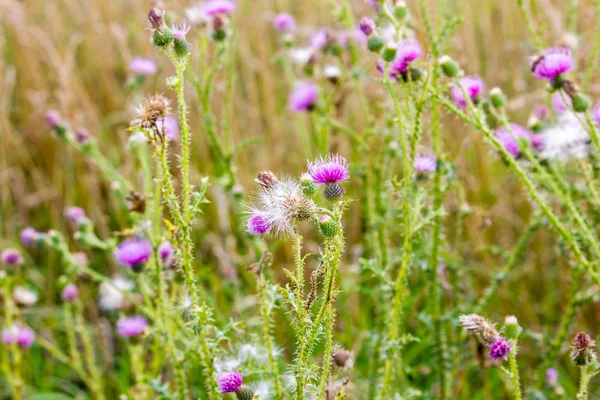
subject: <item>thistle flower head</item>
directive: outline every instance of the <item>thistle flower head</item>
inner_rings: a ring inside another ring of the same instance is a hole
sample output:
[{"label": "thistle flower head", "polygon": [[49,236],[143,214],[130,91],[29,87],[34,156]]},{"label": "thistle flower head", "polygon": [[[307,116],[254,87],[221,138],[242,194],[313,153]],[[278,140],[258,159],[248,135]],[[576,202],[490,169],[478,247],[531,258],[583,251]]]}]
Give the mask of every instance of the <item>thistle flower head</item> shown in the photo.
[{"label": "thistle flower head", "polygon": [[247,226],[247,232],[253,235],[259,236],[268,234],[271,229],[271,223],[269,222],[265,213],[259,210],[253,210],[251,215],[248,219]]},{"label": "thistle flower head", "polygon": [[484,345],[489,346],[494,344],[500,336],[493,324],[492,324],[486,319],[476,314],[469,314],[467,315],[463,315],[459,317],[459,321],[463,328],[470,333],[475,335]]},{"label": "thistle flower head", "polygon": [[88,130],[84,128],[76,128],[74,132],[75,139],[78,144],[82,145],[87,142],[90,138],[90,134]]},{"label": "thistle flower head", "polygon": [[132,58],[129,65],[130,70],[136,74],[143,75],[154,75],[157,71],[157,66],[154,60],[147,58],[137,56]]},{"label": "thistle flower head", "polygon": [[170,115],[166,115],[163,119],[157,121],[156,125],[158,130],[163,133],[165,137],[169,140],[177,140],[179,137],[179,124],[178,120],[174,117]]},{"label": "thistle flower head", "polygon": [[596,125],[600,125],[600,104],[595,105],[592,110],[592,115],[593,119],[596,124]]},{"label": "thistle flower head", "polygon": [[149,22],[150,20],[151,25],[154,30],[158,30],[164,27],[165,26],[164,15],[164,11],[160,9],[155,7],[150,10],[148,16]]},{"label": "thistle flower head", "polygon": [[137,336],[141,335],[148,326],[148,322],[146,318],[140,315],[133,315],[135,316],[121,317],[117,322],[117,330],[118,334],[124,337],[130,337]]},{"label": "thistle flower head", "polygon": [[571,105],[572,105],[572,101],[570,97],[560,90],[555,92],[554,92],[551,98],[551,104],[554,110],[558,113],[562,113],[568,111]]},{"label": "thistle flower head", "polygon": [[507,340],[503,337],[499,337],[493,344],[489,346],[489,355],[491,359],[496,360],[505,360],[510,352],[511,350],[511,346]]},{"label": "thistle flower head", "polygon": [[100,296],[99,303],[100,308],[106,310],[118,310],[124,307],[126,300],[123,292],[131,291],[134,286],[132,282],[127,280],[120,276],[115,276],[112,280],[112,284],[105,282],[101,283],[99,289]]},{"label": "thistle flower head", "polygon": [[579,366],[585,366],[590,364],[595,357],[594,346],[595,348],[595,342],[588,334],[584,332],[579,332],[574,338],[571,345],[572,348],[571,357],[575,364]]},{"label": "thistle flower head", "polygon": [[264,171],[259,173],[255,181],[265,189],[271,189],[276,186],[279,182],[279,181],[274,173],[270,171]]},{"label": "thistle flower head", "polygon": [[335,154],[328,154],[325,158],[321,157],[312,162],[308,161],[308,172],[311,176],[315,184],[320,185],[337,183],[346,181],[350,178],[349,171],[349,166],[347,160],[342,156]]},{"label": "thistle flower head", "polygon": [[170,108],[168,99],[158,93],[152,96],[145,98],[135,111],[135,117],[131,125],[143,129],[150,129],[156,126],[169,114]]},{"label": "thistle flower head", "polygon": [[467,107],[467,101],[464,94],[466,93],[470,100],[474,102],[477,100],[482,93],[484,89],[484,83],[479,77],[475,76],[465,76],[460,79],[458,84],[452,87],[451,93],[453,100],[459,107],[463,109]]},{"label": "thistle flower head", "polygon": [[396,58],[391,64],[392,70],[401,75],[407,71],[411,63],[422,56],[423,52],[421,47],[419,43],[416,39],[410,38],[411,39],[406,39],[400,42],[397,47]]},{"label": "thistle flower head", "polygon": [[519,141],[519,139],[525,139],[529,141],[533,140],[533,135],[531,131],[524,127],[518,124],[514,123],[510,123],[510,129],[502,126],[494,131],[495,135],[507,152],[514,157],[516,157],[520,154],[521,148]]},{"label": "thistle flower head", "polygon": [[58,126],[62,124],[62,120],[61,116],[58,111],[54,110],[49,110],[45,115],[44,120],[47,125],[52,129],[54,129],[58,127]]},{"label": "thistle flower head", "polygon": [[9,266],[18,266],[23,264],[23,260],[20,253],[17,249],[11,248],[6,248],[0,255],[0,262]]},{"label": "thistle flower head", "polygon": [[9,345],[16,344],[22,348],[28,348],[34,343],[35,339],[35,333],[30,327],[23,325],[17,324],[13,324],[12,326],[4,328],[1,335],[2,341],[5,345]]},{"label": "thistle flower head", "polygon": [[557,384],[558,380],[558,371],[554,368],[548,368],[546,371],[546,383],[550,386],[554,386]]},{"label": "thistle flower head", "polygon": [[554,48],[549,48],[531,58],[530,63],[530,67],[533,74],[537,79],[553,80],[560,75],[570,71],[574,66],[574,60],[572,54],[571,49],[567,47],[552,47]]},{"label": "thistle flower head", "polygon": [[164,241],[159,245],[158,250],[158,255],[160,259],[163,263],[167,263],[170,259],[171,260],[174,255],[174,251],[175,251],[172,244],[168,241]]},{"label": "thistle flower head", "polygon": [[120,243],[114,253],[116,259],[123,265],[130,267],[135,271],[141,270],[150,257],[152,252],[152,248],[149,242],[144,238],[129,238]]},{"label": "thistle flower head", "polygon": [[242,376],[239,372],[227,372],[221,374],[218,378],[218,383],[219,389],[221,393],[235,393],[241,388],[243,383]]},{"label": "thistle flower head", "polygon": [[190,26],[185,23],[184,24],[179,26],[173,25],[172,28],[173,37],[178,40],[185,40],[186,36],[190,29]]},{"label": "thistle flower head", "polygon": [[28,227],[24,229],[23,229],[20,234],[20,239],[23,244],[27,246],[30,246],[36,243],[42,236],[42,235],[33,228],[32,227]]},{"label": "thistle flower head", "polygon": [[359,26],[360,29],[364,35],[369,36],[374,32],[376,31],[377,27],[373,19],[369,17],[362,17],[360,21]]},{"label": "thistle flower head", "polygon": [[571,112],[565,112],[558,115],[556,123],[545,128],[541,132],[543,143],[543,149],[541,153],[542,158],[564,160],[572,158],[578,159],[587,157],[590,152],[590,137],[587,129],[581,122],[577,115]]},{"label": "thistle flower head", "polygon": [[78,296],[78,291],[77,287],[73,284],[67,284],[69,285],[65,286],[61,294],[61,297],[63,301],[68,302],[74,301]]},{"label": "thistle flower head", "polygon": [[85,212],[82,208],[78,207],[68,207],[65,211],[65,216],[71,221],[76,223],[80,221],[82,219],[86,218]]},{"label": "thistle flower head", "polygon": [[436,171],[437,167],[437,161],[434,155],[430,154],[422,154],[415,157],[414,163],[414,167],[417,173],[422,173],[420,174],[428,173]]},{"label": "thistle flower head", "polygon": [[279,13],[275,18],[273,22],[275,28],[282,32],[291,33],[296,30],[296,23],[295,19],[291,14],[287,13]]},{"label": "thistle flower head", "polygon": [[351,353],[347,350],[341,347],[337,347],[334,351],[332,355],[332,359],[333,359],[335,365],[340,368],[344,368],[348,366],[351,357]]},{"label": "thistle flower head", "polygon": [[317,101],[318,93],[318,87],[315,83],[309,82],[303,82],[298,85],[292,92],[290,95],[288,105],[289,109],[294,112],[298,112],[309,111],[313,109]]},{"label": "thistle flower head", "polygon": [[321,29],[311,37],[310,42],[311,48],[315,51],[319,51],[326,47],[331,43],[333,38],[329,29],[325,28]]},{"label": "thistle flower head", "polygon": [[235,11],[237,5],[233,1],[229,0],[209,0],[204,3],[201,7],[201,11],[205,17],[212,17],[221,14],[229,14]]}]

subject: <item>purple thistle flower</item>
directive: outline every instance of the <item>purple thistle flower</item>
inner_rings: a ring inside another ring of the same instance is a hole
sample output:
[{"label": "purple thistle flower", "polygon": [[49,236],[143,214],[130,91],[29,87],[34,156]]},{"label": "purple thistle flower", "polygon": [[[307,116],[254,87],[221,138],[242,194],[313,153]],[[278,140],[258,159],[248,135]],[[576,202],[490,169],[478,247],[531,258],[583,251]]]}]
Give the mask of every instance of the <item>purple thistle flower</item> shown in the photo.
[{"label": "purple thistle flower", "polygon": [[293,33],[296,29],[296,23],[295,19],[291,14],[287,13],[279,13],[275,18],[273,22],[275,28],[282,32]]},{"label": "purple thistle flower", "polygon": [[83,219],[86,218],[85,212],[82,208],[78,207],[68,207],[65,211],[65,215],[70,221],[74,222],[78,222]]},{"label": "purple thistle flower", "polygon": [[546,372],[546,383],[550,386],[554,386],[557,384],[558,378],[558,371],[554,368],[548,368]]},{"label": "purple thistle flower", "polygon": [[430,154],[416,155],[414,162],[414,167],[417,173],[428,173],[436,171],[437,167],[437,162],[435,156]]},{"label": "purple thistle flower", "polygon": [[551,98],[551,103],[554,110],[558,113],[562,113],[568,111],[572,103],[572,101],[570,97],[560,91],[556,91]]},{"label": "purple thistle flower", "polygon": [[530,62],[530,67],[533,74],[536,78],[541,79],[553,80],[558,76],[571,70],[574,66],[574,62],[571,49],[567,47],[555,47],[553,48],[549,48],[532,58]]},{"label": "purple thistle flower", "polygon": [[20,253],[17,249],[11,248],[6,248],[0,255],[0,261],[5,264],[7,265],[14,266],[18,266],[23,264],[23,260]]},{"label": "purple thistle flower", "polygon": [[223,373],[219,376],[218,381],[219,389],[221,393],[234,393],[238,391],[242,386],[243,381],[242,378],[242,374],[236,371],[237,372],[229,372]]},{"label": "purple thistle flower", "polygon": [[540,133],[536,134],[531,135],[531,141],[530,141],[533,148],[539,152],[543,151],[544,147],[544,138],[545,138],[544,134]]},{"label": "purple thistle flower", "polygon": [[20,239],[21,241],[24,245],[29,246],[33,245],[36,241],[40,239],[41,235],[41,234],[31,227],[26,227],[28,228],[23,229],[20,234]]},{"label": "purple thistle flower", "polygon": [[172,245],[169,241],[164,241],[159,245],[158,249],[158,253],[159,257],[163,263],[168,261],[173,257],[174,253],[174,249]]},{"label": "purple thistle flower", "polygon": [[480,77],[474,76],[465,76],[459,80],[460,85],[456,85],[452,87],[451,93],[453,100],[459,107],[463,109],[467,107],[467,102],[464,96],[463,88],[471,100],[474,101],[480,96],[484,89],[484,84]]},{"label": "purple thistle flower", "polygon": [[84,128],[76,128],[74,132],[76,142],[79,144],[83,144],[89,140],[90,135],[88,131]]},{"label": "purple thistle flower", "polygon": [[518,139],[524,138],[533,141],[533,134],[526,128],[522,126],[515,123],[510,123],[510,125],[512,132],[503,126],[495,130],[495,135],[507,152],[511,154],[515,159],[520,153],[520,145]]},{"label": "purple thistle flower", "polygon": [[311,37],[310,41],[311,47],[314,51],[318,51],[322,49],[326,46],[327,46],[330,41],[330,34],[329,29],[325,28],[320,30],[315,34]]},{"label": "purple thistle flower", "polygon": [[180,131],[179,128],[179,124],[178,120],[174,117],[170,115],[166,115],[162,120],[157,121],[157,126],[159,130],[164,128],[164,134],[168,140],[178,140]]},{"label": "purple thistle flower", "polygon": [[536,105],[534,108],[533,114],[537,119],[541,121],[545,121],[548,118],[549,114],[548,108],[544,105]]},{"label": "purple thistle flower", "polygon": [[263,213],[258,210],[253,210],[252,213],[247,222],[247,232],[253,235],[259,236],[268,234],[271,229],[272,225],[268,220],[263,214]]},{"label": "purple thistle flower", "polygon": [[494,360],[505,360],[511,350],[511,346],[505,338],[499,337],[489,348],[489,356]]},{"label": "purple thistle flower", "polygon": [[14,343],[18,345],[23,348],[28,348],[32,345],[35,340],[35,333],[32,329],[27,326],[23,326],[15,324],[10,327],[4,328],[2,331],[2,342],[6,345],[10,345]]},{"label": "purple thistle flower", "polygon": [[312,178],[315,184],[319,185],[326,184],[330,184],[347,181],[350,177],[349,172],[349,166],[347,161],[343,156],[330,154],[325,158],[320,158],[312,162],[308,162],[308,172]]},{"label": "purple thistle flower", "polygon": [[190,28],[186,23],[182,24],[184,25],[178,26],[173,25],[172,28],[173,37],[178,40],[185,40],[186,34],[189,32]]},{"label": "purple thistle flower", "polygon": [[380,12],[381,10],[381,6],[377,0],[367,0],[367,1],[370,5],[376,12]]},{"label": "purple thistle flower", "polygon": [[117,322],[117,330],[118,334],[124,337],[130,337],[137,336],[143,333],[147,327],[148,323],[147,319],[140,315],[133,315],[135,316],[124,317],[120,318]]},{"label": "purple thistle flower", "polygon": [[62,123],[62,119],[58,111],[53,110],[49,110],[45,115],[44,120],[47,125],[52,129],[54,129],[58,127]]},{"label": "purple thistle flower", "polygon": [[71,302],[75,300],[78,296],[78,288],[73,284],[67,284],[69,285],[65,286],[62,292],[61,297],[63,301],[67,302]]},{"label": "purple thistle flower", "polygon": [[289,109],[294,112],[301,112],[313,109],[316,103],[318,95],[318,87],[315,83],[309,82],[303,82],[297,86],[291,94],[289,98]]},{"label": "purple thistle flower", "polygon": [[141,269],[151,256],[152,250],[150,243],[144,238],[132,238],[124,240],[120,243],[114,253],[117,260],[123,265],[130,267],[136,271]]},{"label": "purple thistle flower", "polygon": [[597,104],[592,110],[592,116],[594,120],[597,125],[600,125],[600,104]]},{"label": "purple thistle flower", "polygon": [[359,26],[360,30],[367,36],[371,35],[377,28],[376,24],[375,23],[372,18],[368,17],[362,17],[360,21]]},{"label": "purple thistle flower", "polygon": [[157,71],[157,66],[154,60],[147,58],[137,56],[132,58],[129,65],[130,70],[136,74],[147,75],[154,75]]},{"label": "purple thistle flower", "polygon": [[[389,65],[389,77],[399,80],[403,74],[407,72],[412,62],[422,56],[423,52],[419,43],[416,39],[406,39],[399,43],[397,47],[396,57]],[[384,65],[382,60],[379,60],[377,66],[378,72],[383,73],[384,69]]]},{"label": "purple thistle flower", "polygon": [[206,2],[201,6],[201,13],[207,17],[212,17],[219,14],[229,14],[235,11],[237,5],[233,1],[229,0],[210,0]]}]

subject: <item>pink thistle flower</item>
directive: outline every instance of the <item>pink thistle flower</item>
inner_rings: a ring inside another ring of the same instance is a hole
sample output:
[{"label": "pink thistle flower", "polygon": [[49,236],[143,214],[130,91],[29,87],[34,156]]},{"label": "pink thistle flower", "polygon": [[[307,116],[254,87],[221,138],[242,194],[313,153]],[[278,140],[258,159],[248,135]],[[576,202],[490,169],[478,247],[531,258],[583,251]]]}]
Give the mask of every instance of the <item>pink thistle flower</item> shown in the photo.
[{"label": "pink thistle flower", "polygon": [[503,126],[495,130],[495,135],[507,152],[516,158],[520,153],[520,145],[518,139],[522,138],[527,139],[532,142],[533,138],[533,134],[529,130],[522,126],[514,123],[510,123],[510,125],[512,132]]},{"label": "pink thistle flower", "polygon": [[65,286],[61,294],[61,297],[63,301],[67,302],[71,302],[75,300],[78,296],[78,288],[73,284],[67,284],[69,285]]},{"label": "pink thistle flower", "polygon": [[570,71],[574,66],[574,62],[571,50],[567,47],[556,47],[552,48],[549,48],[532,58],[529,65],[534,76],[539,79],[553,80],[558,76]]},{"label": "pink thistle flower", "polygon": [[544,138],[545,138],[544,134],[540,133],[536,134],[531,135],[531,144],[533,148],[539,152],[543,151],[544,147]]},{"label": "pink thistle flower", "polygon": [[31,227],[26,227],[28,228],[23,229],[20,234],[20,239],[23,244],[27,246],[30,246],[34,244],[41,238],[41,234]]},{"label": "pink thistle flower", "polygon": [[360,29],[364,35],[369,36],[374,32],[376,31],[377,27],[375,23],[372,18],[368,17],[364,17],[360,19],[359,27]]},{"label": "pink thistle flower", "polygon": [[153,59],[137,56],[132,58],[129,65],[130,70],[136,74],[145,75],[154,75],[157,71],[157,65]]},{"label": "pink thistle flower", "polygon": [[296,87],[289,97],[289,101],[288,105],[290,110],[294,112],[298,112],[309,111],[313,109],[317,101],[318,93],[318,87],[315,83],[309,82],[303,82]]},{"label": "pink thistle flower", "polygon": [[152,252],[152,248],[149,242],[144,238],[131,238],[125,240],[120,243],[114,253],[115,257],[121,264],[132,268],[134,271],[139,272],[150,258]]},{"label": "pink thistle flower", "polygon": [[460,85],[456,85],[452,87],[451,93],[453,100],[459,107],[463,109],[467,107],[467,102],[464,96],[463,88],[467,95],[471,101],[475,102],[484,90],[484,84],[480,77],[474,76],[465,76],[459,80]]},{"label": "pink thistle flower", "polygon": [[178,26],[173,25],[172,28],[173,37],[178,40],[185,40],[185,38],[190,29],[190,25],[189,27],[186,23],[182,24],[184,25]]},{"label": "pink thistle flower", "polygon": [[86,218],[85,212],[82,208],[78,207],[68,207],[65,211],[65,216],[71,221],[76,223],[80,221],[85,218]]},{"label": "pink thistle flower", "polygon": [[[418,41],[415,39],[405,39],[397,47],[396,57],[389,65],[389,77],[399,80],[408,70],[411,63],[422,56],[423,52]],[[384,65],[382,60],[379,60],[377,66],[378,72],[383,73],[384,69]]]},{"label": "pink thistle flower", "polygon": [[275,28],[281,32],[292,33],[296,30],[296,22],[294,18],[291,14],[287,13],[279,13],[275,18],[273,22]]},{"label": "pink thistle flower", "polygon": [[242,386],[243,382],[242,375],[238,372],[229,372],[219,375],[218,381],[219,389],[221,393],[234,393],[238,391]]},{"label": "pink thistle flower", "polygon": [[179,124],[178,120],[174,117],[170,115],[166,115],[163,119],[157,121],[156,125],[159,130],[163,130],[165,135],[168,140],[176,140],[179,138],[180,134]]},{"label": "pink thistle flower", "polygon": [[201,6],[201,13],[207,17],[212,17],[216,15],[223,14],[229,14],[235,11],[237,5],[233,1],[229,0],[210,0],[206,2]]},{"label": "pink thistle flower", "polygon": [[268,234],[271,229],[272,225],[264,214],[264,213],[258,210],[252,210],[252,213],[247,222],[247,232],[253,235],[259,236]]},{"label": "pink thistle flower", "polygon": [[62,119],[60,114],[55,110],[49,110],[45,115],[44,120],[47,125],[52,129],[54,129],[58,127],[58,126],[62,124]]},{"label": "pink thistle flower", "polygon": [[34,343],[35,339],[35,333],[32,329],[27,326],[24,326],[15,324],[10,327],[4,328],[1,335],[2,341],[5,345],[11,345],[15,343],[23,348],[28,348]]},{"label": "pink thistle flower", "polygon": [[320,30],[315,34],[311,37],[310,41],[311,47],[314,51],[319,51],[325,47],[329,44],[331,39],[331,35],[329,29],[325,28]]},{"label": "pink thistle flower", "polygon": [[120,318],[117,322],[117,330],[118,334],[124,337],[129,337],[138,336],[142,334],[148,326],[148,322],[147,319],[140,315],[133,315],[135,316],[124,317]]},{"label": "pink thistle flower", "polygon": [[546,383],[550,386],[554,386],[557,384],[558,380],[558,371],[554,368],[548,368],[546,372]]},{"label": "pink thistle flower", "polygon": [[172,259],[173,256],[175,251],[172,245],[169,241],[164,241],[159,245],[158,250],[158,255],[162,262],[165,263]]},{"label": "pink thistle flower", "polygon": [[308,162],[308,172],[316,185],[337,183],[346,181],[350,178],[349,171],[349,166],[347,161],[343,156],[330,154],[325,158],[320,158],[312,162]]},{"label": "pink thistle flower", "polygon": [[510,352],[511,351],[511,347],[507,340],[503,337],[499,337],[489,348],[489,356],[494,360],[505,360]]},{"label": "pink thistle flower", "polygon": [[592,116],[594,120],[597,125],[600,125],[600,104],[597,104],[592,110]]},{"label": "pink thistle flower", "polygon": [[23,260],[20,253],[17,249],[11,248],[6,248],[0,255],[0,262],[10,266],[18,266],[23,264]]},{"label": "pink thistle flower", "polygon": [[434,155],[428,154],[424,155],[416,155],[414,162],[414,167],[417,173],[428,173],[436,171],[437,167],[437,161]]},{"label": "pink thistle flower", "polygon": [[76,142],[79,144],[83,144],[87,142],[89,140],[90,136],[89,131],[84,128],[76,128],[74,132]]}]

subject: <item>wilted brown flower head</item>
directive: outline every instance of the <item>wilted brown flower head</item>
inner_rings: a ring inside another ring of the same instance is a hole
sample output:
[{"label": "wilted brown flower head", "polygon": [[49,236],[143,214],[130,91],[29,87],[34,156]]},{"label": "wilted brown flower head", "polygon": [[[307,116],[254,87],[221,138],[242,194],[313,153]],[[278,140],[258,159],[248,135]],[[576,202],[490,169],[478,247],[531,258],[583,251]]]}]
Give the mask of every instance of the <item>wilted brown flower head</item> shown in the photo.
[{"label": "wilted brown flower head", "polygon": [[581,366],[585,365],[589,365],[591,361],[595,356],[595,354],[593,350],[595,346],[595,341],[591,339],[589,335],[584,332],[579,332],[574,338],[572,342],[572,350],[571,357],[575,364]]},{"label": "wilted brown flower head", "polygon": [[270,171],[262,171],[264,172],[260,172],[255,180],[256,182],[266,189],[270,189],[272,188],[279,182],[275,174]]},{"label": "wilted brown flower head", "polygon": [[148,18],[151,24],[153,29],[158,30],[164,27],[165,26],[164,15],[164,11],[156,7],[151,9],[148,15]]},{"label": "wilted brown flower head", "polygon": [[343,348],[339,347],[341,348],[336,348],[332,355],[332,358],[334,362],[337,367],[342,368],[346,367],[349,359],[350,359],[351,353],[347,350]]},{"label": "wilted brown flower head", "polygon": [[571,81],[567,80],[565,80],[562,84],[562,88],[566,94],[570,97],[572,97],[576,95],[579,91],[579,89],[578,85]]},{"label": "wilted brown flower head", "polygon": [[163,120],[170,110],[169,104],[169,100],[160,94],[156,94],[144,99],[140,106],[139,105],[135,112],[135,118],[132,122],[132,125],[144,129],[150,129],[156,126],[158,122]]},{"label": "wilted brown flower head", "polygon": [[498,337],[500,336],[494,325],[484,318],[476,314],[460,315],[459,320],[464,329],[473,334],[486,346],[490,346],[495,343]]}]

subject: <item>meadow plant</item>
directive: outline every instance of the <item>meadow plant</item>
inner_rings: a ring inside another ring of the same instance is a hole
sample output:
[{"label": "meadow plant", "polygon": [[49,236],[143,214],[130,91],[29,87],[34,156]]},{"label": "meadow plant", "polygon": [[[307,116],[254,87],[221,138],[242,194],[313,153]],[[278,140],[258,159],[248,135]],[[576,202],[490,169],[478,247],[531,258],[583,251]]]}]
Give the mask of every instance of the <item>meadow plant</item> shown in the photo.
[{"label": "meadow plant", "polygon": [[[592,104],[599,91],[593,82],[600,51],[600,31],[586,30],[586,15],[600,25],[600,2],[567,1],[555,8],[526,0],[515,0],[510,19],[521,18],[519,45],[505,45],[522,55],[521,62],[507,63],[495,75],[490,70],[497,57],[478,60],[461,35],[470,15],[477,30],[485,25],[464,3],[442,0],[334,2],[300,4],[207,0],[182,8],[157,2],[142,12],[138,2],[106,24],[120,41],[118,69],[107,56],[105,71],[94,76],[97,91],[113,90],[118,102],[97,97],[98,112],[91,114],[79,86],[67,84],[80,73],[71,69],[33,81],[60,86],[61,96],[28,90],[27,73],[59,62],[66,41],[55,48],[36,26],[35,41],[21,27],[46,16],[17,1],[0,18],[9,40],[0,42],[2,72],[18,72],[15,86],[4,81],[0,125],[20,133],[14,155],[2,152],[19,166],[0,169],[0,181],[23,177],[1,193],[0,283],[1,289],[0,397],[20,400],[41,398],[254,400],[363,399],[591,399],[600,393],[594,380],[599,370],[594,337],[580,331],[570,342],[572,363],[566,363],[569,337],[577,329],[596,330],[600,280],[599,195],[600,104]],[[87,65],[97,49],[77,46],[95,36],[89,33],[70,42],[68,64]],[[476,31],[472,40],[483,53],[514,39],[497,31]],[[22,103],[43,104],[45,111],[31,113],[50,135],[30,138],[33,124],[22,115]],[[23,150],[38,151],[28,140],[58,156],[34,158]],[[20,50],[45,42],[47,57]],[[43,182],[43,189],[28,195],[29,181]],[[93,27],[113,5],[94,11]],[[32,69],[10,63],[32,56]],[[20,164],[26,159],[48,167],[27,169]],[[51,37],[65,21],[48,29]]]}]

